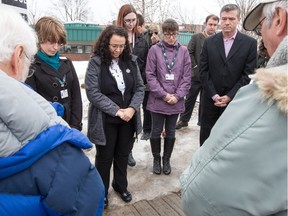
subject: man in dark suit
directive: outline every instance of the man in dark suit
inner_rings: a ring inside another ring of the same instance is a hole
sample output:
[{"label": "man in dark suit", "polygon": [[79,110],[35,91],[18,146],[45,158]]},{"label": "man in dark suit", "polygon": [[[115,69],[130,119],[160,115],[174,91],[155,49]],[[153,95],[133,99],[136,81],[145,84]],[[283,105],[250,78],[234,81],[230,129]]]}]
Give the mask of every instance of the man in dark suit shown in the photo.
[{"label": "man in dark suit", "polygon": [[220,10],[220,23],[222,32],[210,37],[205,40],[200,57],[200,79],[202,84],[203,90],[201,98],[201,112],[200,147],[209,136],[212,128],[225,109],[229,102],[232,100],[239,88],[249,83],[250,80],[248,75],[253,73],[254,69],[256,68],[257,56],[257,41],[249,36],[243,34],[236,29],[240,21],[240,10],[238,6],[234,4],[227,4]]}]

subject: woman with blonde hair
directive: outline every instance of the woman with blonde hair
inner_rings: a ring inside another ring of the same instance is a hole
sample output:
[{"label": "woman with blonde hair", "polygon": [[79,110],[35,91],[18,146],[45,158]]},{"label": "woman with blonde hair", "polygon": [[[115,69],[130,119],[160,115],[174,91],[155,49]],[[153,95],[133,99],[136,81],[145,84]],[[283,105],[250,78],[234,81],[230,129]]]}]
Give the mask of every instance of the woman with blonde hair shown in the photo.
[{"label": "woman with blonde hair", "polygon": [[41,95],[47,100],[51,102],[57,102],[63,105],[64,109],[63,119],[73,128],[75,128],[81,131],[82,129],[82,102],[79,81],[74,67],[71,60],[65,57],[61,57],[59,53],[60,48],[66,44],[66,32],[63,24],[58,20],[52,17],[44,16],[38,20],[35,26],[35,30],[37,34],[39,42],[38,47],[39,50],[35,56],[35,60],[31,65],[30,70],[34,70],[34,74],[26,80],[26,83],[32,87],[35,91]]}]

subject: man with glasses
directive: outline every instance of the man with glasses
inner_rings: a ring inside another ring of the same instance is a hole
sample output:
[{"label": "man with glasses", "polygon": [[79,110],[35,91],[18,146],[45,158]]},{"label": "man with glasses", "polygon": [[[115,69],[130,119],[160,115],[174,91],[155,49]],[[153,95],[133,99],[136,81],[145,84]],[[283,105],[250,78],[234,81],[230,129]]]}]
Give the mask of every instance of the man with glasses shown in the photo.
[{"label": "man with glasses", "polygon": [[82,150],[92,148],[92,143],[82,133],[75,129],[71,129],[68,125],[55,111],[48,101],[23,83],[27,77],[30,64],[37,51],[37,36],[20,15],[14,11],[0,6],[0,27],[1,31],[0,38],[0,102],[1,106],[0,115],[0,215],[36,215],[40,216],[57,215],[102,215],[104,199],[104,186],[99,174]]},{"label": "man with glasses", "polygon": [[250,80],[248,75],[253,73],[257,62],[257,41],[249,36],[243,34],[236,29],[240,21],[240,10],[238,6],[234,4],[227,4],[220,10],[220,23],[222,32],[210,37],[205,40],[200,57],[199,71],[200,75],[200,79],[203,89],[201,99],[200,146],[202,146],[205,140],[209,137],[211,129],[224,111],[231,100],[232,100],[239,88],[249,83]]},{"label": "man with glasses", "polygon": [[255,75],[252,76],[253,83],[241,88],[213,128],[210,136],[202,147],[193,156],[192,165],[181,175],[183,209],[187,215],[203,215],[240,216],[257,215],[282,216],[287,215],[287,118],[288,114],[287,99],[288,78],[287,49],[288,38],[287,34],[287,0],[261,0],[259,4],[249,13],[244,21],[243,26],[246,30],[261,32],[265,44],[271,57],[265,69],[257,69]]}]

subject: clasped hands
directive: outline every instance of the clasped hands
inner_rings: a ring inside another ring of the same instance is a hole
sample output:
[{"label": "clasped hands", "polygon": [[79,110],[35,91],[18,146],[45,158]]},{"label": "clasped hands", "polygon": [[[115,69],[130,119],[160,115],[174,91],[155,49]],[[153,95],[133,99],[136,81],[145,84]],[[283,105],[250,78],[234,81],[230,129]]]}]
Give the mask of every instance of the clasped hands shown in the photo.
[{"label": "clasped hands", "polygon": [[172,94],[168,93],[167,94],[164,99],[165,103],[166,101],[167,103],[173,105],[171,104],[176,104],[178,102],[177,98]]},{"label": "clasped hands", "polygon": [[123,109],[119,109],[116,114],[116,116],[120,117],[123,120],[127,122],[129,122],[135,113],[135,109],[131,107],[130,107]]},{"label": "clasped hands", "polygon": [[214,105],[218,107],[226,107],[231,100],[231,98],[229,96],[225,95],[223,96],[219,96],[215,98],[214,103],[215,101]]}]

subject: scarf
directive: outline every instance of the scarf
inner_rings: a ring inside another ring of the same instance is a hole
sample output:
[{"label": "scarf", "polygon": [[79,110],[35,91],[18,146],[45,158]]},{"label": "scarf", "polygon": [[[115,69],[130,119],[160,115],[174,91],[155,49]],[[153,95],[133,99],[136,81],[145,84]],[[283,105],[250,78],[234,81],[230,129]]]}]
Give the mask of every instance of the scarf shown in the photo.
[{"label": "scarf", "polygon": [[57,72],[60,67],[60,55],[58,51],[54,56],[48,56],[44,53],[42,51],[38,51],[37,54],[38,57],[43,61],[53,68],[54,68]]}]

